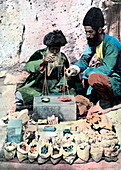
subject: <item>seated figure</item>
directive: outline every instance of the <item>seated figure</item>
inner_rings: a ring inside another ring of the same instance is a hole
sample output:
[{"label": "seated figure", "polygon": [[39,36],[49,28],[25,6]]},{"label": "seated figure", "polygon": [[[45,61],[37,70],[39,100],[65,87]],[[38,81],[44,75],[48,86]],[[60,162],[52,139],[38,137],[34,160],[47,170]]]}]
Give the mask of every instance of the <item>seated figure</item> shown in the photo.
[{"label": "seated figure", "polygon": [[[75,64],[69,67],[66,71],[67,76],[70,77],[74,77],[72,82],[77,82],[75,81],[74,81],[75,77],[76,76],[80,73],[82,73],[82,86],[80,86],[80,93],[85,89],[86,94],[84,95],[91,99],[89,100],[95,104],[100,100],[111,101],[111,105],[115,100],[119,100],[121,96],[121,44],[116,38],[106,34],[103,28],[105,24],[104,17],[102,12],[100,8],[92,7],[86,14],[83,20],[83,25],[85,30],[87,41],[87,45],[83,55],[81,57]],[[95,53],[99,62],[100,60],[100,65],[97,67],[92,68],[90,67],[89,66],[90,61],[94,55]]]},{"label": "seated figure", "polygon": [[49,92],[49,95],[57,94],[62,92],[64,80],[64,67],[67,68],[69,67],[69,63],[67,58],[65,54],[61,52],[60,53],[61,46],[66,46],[64,45],[68,42],[67,41],[61,30],[56,30],[52,32],[49,32],[44,38],[43,43],[48,47],[38,50],[31,56],[29,60],[26,64],[25,66],[25,70],[30,73],[25,82],[17,89],[16,94],[16,106],[26,105],[25,106],[33,105],[33,100],[34,96],[38,96],[45,95]]}]

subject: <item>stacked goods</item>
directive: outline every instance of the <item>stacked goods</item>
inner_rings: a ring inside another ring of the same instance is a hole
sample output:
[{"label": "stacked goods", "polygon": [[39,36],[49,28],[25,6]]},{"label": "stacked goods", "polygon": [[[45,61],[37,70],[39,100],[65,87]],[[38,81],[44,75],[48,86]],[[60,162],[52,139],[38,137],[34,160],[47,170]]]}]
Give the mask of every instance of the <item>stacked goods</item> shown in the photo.
[{"label": "stacked goods", "polygon": [[[96,163],[103,159],[107,161],[117,161],[120,148],[119,141],[112,127],[112,123],[111,119],[101,112],[97,112],[92,114],[88,114],[87,118],[83,120],[75,121],[72,124],[71,120],[67,126],[64,121],[64,126],[57,124],[56,127],[57,133],[49,130],[45,132],[42,130],[46,127],[47,120],[36,122],[30,120],[26,126],[24,123],[24,128],[21,126],[13,126],[13,122],[17,121],[22,125],[22,122],[19,122],[21,120],[10,120],[8,128],[8,138],[10,134],[12,137],[12,130],[17,129],[24,130],[23,138],[22,142],[17,144],[12,141],[5,144],[4,149],[4,155],[6,160],[10,160],[14,158],[17,150],[17,156],[19,161],[21,162],[27,159],[32,163],[37,160],[39,164],[45,163],[50,159],[53,164],[57,164],[62,159],[66,161],[67,163],[72,164],[78,158],[87,163],[91,157]],[[39,130],[40,128],[42,133],[39,134]],[[36,125],[41,124],[39,128]],[[50,125],[48,127],[55,127]],[[49,134],[49,137],[45,135]],[[53,137],[50,134],[54,134]],[[37,129],[38,128],[38,132]]]},{"label": "stacked goods", "polygon": [[[103,129],[98,130],[100,131],[96,131],[93,129],[89,129],[91,130],[85,131],[81,130],[81,132],[78,132],[78,139],[75,138],[74,134],[72,134],[66,133],[64,137],[53,137],[48,140],[49,139],[41,139],[37,142],[38,141],[32,141],[28,147],[27,143],[23,142],[17,145],[17,156],[19,161],[21,162],[26,159],[28,158],[30,162],[34,162],[36,159],[40,165],[41,164],[45,163],[50,159],[53,164],[55,164],[59,163],[59,161],[63,159],[64,160],[68,163],[71,164],[75,161],[76,157],[80,159],[85,162],[87,162],[91,158],[96,162],[98,162],[104,158],[107,161],[117,161],[117,157],[119,153],[120,149],[120,147],[118,139],[115,133],[111,130]],[[6,143],[4,147],[4,153],[6,160],[10,160],[14,158],[15,157],[16,149],[16,144],[12,143],[12,142],[10,143]],[[81,123],[79,126],[80,127]]]},{"label": "stacked goods", "polygon": [[36,125],[32,124],[32,122],[28,122],[28,126],[27,124],[24,130],[23,139],[24,143],[25,141],[28,145],[29,144],[35,139],[37,140],[37,129]]},{"label": "stacked goods", "polygon": [[117,159],[118,153],[119,155],[120,145],[117,143],[119,143],[118,139],[115,133],[112,131],[106,129],[102,129],[100,132],[102,136],[103,140],[102,141],[102,145],[104,149],[104,154],[106,162],[107,161],[116,161]]},{"label": "stacked goods", "polygon": [[28,109],[23,109],[25,110],[21,110],[20,112],[15,112],[10,114],[10,121],[12,119],[16,120],[14,119],[21,119],[22,120],[22,124],[24,124],[28,122],[29,120],[29,118],[28,113],[29,115]]},{"label": "stacked goods", "polygon": [[87,117],[87,121],[93,129],[97,130],[101,128],[102,129],[107,129],[112,130],[112,123],[111,119],[104,114],[102,113],[95,113],[93,114],[89,117]]},{"label": "stacked goods", "polygon": [[87,133],[90,129],[91,131],[91,127],[90,124],[84,121],[82,122],[78,125],[78,131],[80,132]]}]

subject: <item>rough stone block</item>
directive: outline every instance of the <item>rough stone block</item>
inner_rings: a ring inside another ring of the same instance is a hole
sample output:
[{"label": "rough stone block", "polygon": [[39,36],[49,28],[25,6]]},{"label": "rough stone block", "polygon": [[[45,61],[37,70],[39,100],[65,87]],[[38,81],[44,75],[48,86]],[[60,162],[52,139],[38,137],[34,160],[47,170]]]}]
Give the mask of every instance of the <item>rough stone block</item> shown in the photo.
[{"label": "rough stone block", "polygon": [[61,121],[71,121],[76,120],[76,105],[75,100],[73,95],[70,95],[71,101],[67,102],[63,102],[57,97],[59,96],[46,96],[44,97],[48,97],[50,98],[50,102],[44,103],[46,102],[42,102],[42,97],[40,96],[36,96],[34,97],[33,110],[33,119],[36,121],[38,121],[38,119],[46,119],[46,118],[51,116],[54,115]]}]

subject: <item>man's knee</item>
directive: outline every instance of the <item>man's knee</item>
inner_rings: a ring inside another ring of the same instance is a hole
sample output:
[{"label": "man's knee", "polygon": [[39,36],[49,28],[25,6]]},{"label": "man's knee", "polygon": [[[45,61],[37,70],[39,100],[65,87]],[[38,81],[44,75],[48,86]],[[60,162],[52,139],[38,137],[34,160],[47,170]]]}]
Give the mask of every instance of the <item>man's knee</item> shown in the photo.
[{"label": "man's knee", "polygon": [[99,73],[95,73],[91,74],[88,78],[88,83],[91,87],[92,86],[98,82],[98,75],[97,74]]},{"label": "man's knee", "polygon": [[94,85],[98,84],[99,85],[100,83],[101,86],[105,85],[111,87],[111,83],[108,77],[109,76],[107,76],[103,74],[98,73],[95,73],[91,74],[88,78],[88,84],[93,87]]}]

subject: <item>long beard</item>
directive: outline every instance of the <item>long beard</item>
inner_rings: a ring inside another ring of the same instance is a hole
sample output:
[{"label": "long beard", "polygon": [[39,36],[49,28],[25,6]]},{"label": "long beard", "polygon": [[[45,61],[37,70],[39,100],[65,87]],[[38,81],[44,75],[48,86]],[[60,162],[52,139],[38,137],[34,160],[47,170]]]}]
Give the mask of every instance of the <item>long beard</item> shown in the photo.
[{"label": "long beard", "polygon": [[98,46],[101,42],[102,41],[98,32],[97,32],[94,37],[95,38],[87,38],[88,43],[90,47],[94,47]]},{"label": "long beard", "polygon": [[50,76],[54,68],[58,66],[59,64],[60,66],[61,56],[61,52],[54,54],[49,51],[49,49],[47,49],[46,53],[47,51],[47,55],[48,54],[51,56],[55,57],[55,61],[51,63],[48,63],[47,70],[47,75]]},{"label": "long beard", "polygon": [[50,52],[49,49],[47,49],[46,54],[50,55],[51,56],[55,57],[55,58],[57,61],[59,57],[60,59],[61,55],[61,52],[59,50],[59,52],[55,54]]}]

